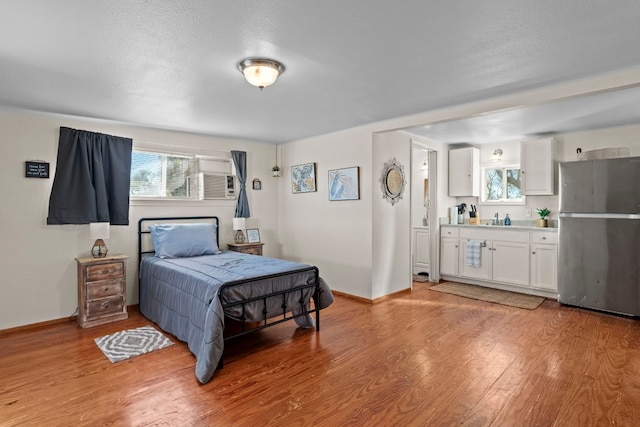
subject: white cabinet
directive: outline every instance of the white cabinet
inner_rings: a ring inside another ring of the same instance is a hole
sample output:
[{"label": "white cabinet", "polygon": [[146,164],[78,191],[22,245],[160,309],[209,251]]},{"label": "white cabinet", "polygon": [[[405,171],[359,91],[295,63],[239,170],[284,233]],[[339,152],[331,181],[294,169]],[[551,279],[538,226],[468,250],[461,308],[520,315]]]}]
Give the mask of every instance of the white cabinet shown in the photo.
[{"label": "white cabinet", "polygon": [[467,245],[470,239],[462,239],[460,242],[460,265],[459,272],[460,276],[477,279],[486,280],[491,280],[492,274],[492,263],[491,242],[487,242],[483,241],[480,251],[480,266],[478,267],[467,265]]},{"label": "white cabinet", "polygon": [[461,238],[460,247],[460,276],[475,279],[506,283],[512,285],[525,287],[529,286],[529,246],[527,233],[519,233],[515,236],[501,236],[505,239],[513,238],[522,241],[502,240],[482,240],[481,252],[480,256],[481,262],[479,268],[467,265],[466,258],[467,244],[469,240],[478,240],[479,236],[469,233],[461,234],[469,239]]},{"label": "white cabinet", "polygon": [[533,288],[557,292],[557,233],[551,232],[532,232],[530,249],[531,253],[530,258],[530,283]]},{"label": "white cabinet", "polygon": [[454,197],[464,197],[469,196],[478,197],[480,192],[479,150],[473,147],[468,147],[464,148],[449,150],[449,188],[448,195]]},{"label": "white cabinet", "polygon": [[413,244],[414,264],[413,273],[416,274],[420,272],[429,272],[430,252],[429,248],[430,246],[430,234],[428,228],[414,228]]},{"label": "white cabinet", "polygon": [[454,227],[442,227],[441,232],[440,272],[440,274],[458,276],[459,252],[459,230]]},{"label": "white cabinet", "polygon": [[555,191],[555,156],[556,144],[554,138],[545,138],[541,139],[521,141],[521,186],[522,194],[527,195],[553,195]]},{"label": "white cabinet", "polygon": [[516,286],[529,287],[529,244],[520,242],[497,241],[492,243],[493,269],[493,273],[492,280],[499,282],[508,283]]}]

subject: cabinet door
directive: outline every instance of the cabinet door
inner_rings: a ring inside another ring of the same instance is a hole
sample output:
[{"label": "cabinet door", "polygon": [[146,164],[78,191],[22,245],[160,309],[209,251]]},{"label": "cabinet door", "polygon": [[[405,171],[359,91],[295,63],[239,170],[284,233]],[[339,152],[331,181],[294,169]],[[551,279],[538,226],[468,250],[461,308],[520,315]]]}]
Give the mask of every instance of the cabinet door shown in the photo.
[{"label": "cabinet door", "polygon": [[507,242],[497,241],[493,243],[492,253],[493,257],[493,281],[508,283],[517,286],[529,287],[529,244],[518,242]]},{"label": "cabinet door", "polygon": [[415,232],[415,263],[420,266],[425,267],[429,266],[429,229],[416,229]]},{"label": "cabinet door", "polygon": [[553,195],[555,187],[554,182],[554,172],[555,142],[553,138],[547,138],[543,139],[531,140],[521,142],[521,186],[522,194],[527,195]]},{"label": "cabinet door", "polygon": [[531,287],[547,290],[557,291],[557,245],[539,244],[531,244]]},{"label": "cabinet door", "polygon": [[479,171],[479,149],[472,147],[449,150],[449,196],[456,197],[469,196],[478,197],[480,188],[479,184],[480,180]]},{"label": "cabinet door", "polygon": [[441,240],[441,249],[440,272],[443,275],[447,275],[458,276],[458,246],[459,246],[457,238],[449,238],[443,237]]},{"label": "cabinet door", "polygon": [[491,242],[486,242],[486,246],[481,246],[480,259],[480,266],[478,267],[467,265],[467,244],[469,242],[465,239],[461,239],[460,244],[460,251],[459,255],[460,259],[460,276],[483,280],[491,280],[492,272],[492,263]]}]

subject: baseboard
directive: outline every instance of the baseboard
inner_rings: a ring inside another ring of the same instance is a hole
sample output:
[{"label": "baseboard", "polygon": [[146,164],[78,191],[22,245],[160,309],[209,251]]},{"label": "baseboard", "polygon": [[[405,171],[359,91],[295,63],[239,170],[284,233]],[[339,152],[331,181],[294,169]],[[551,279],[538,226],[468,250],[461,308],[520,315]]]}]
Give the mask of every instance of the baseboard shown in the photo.
[{"label": "baseboard", "polygon": [[365,298],[346,293],[334,290],[330,291],[335,295],[370,304],[374,304],[385,301],[385,300],[392,299],[401,295],[412,293],[410,288],[404,290],[398,291],[391,294],[385,295],[372,300]]},{"label": "baseboard", "polygon": [[[0,329],[0,336],[21,332],[37,329],[53,325],[69,322],[75,322],[78,316],[74,315],[67,317],[29,324],[6,329]],[[128,311],[139,312],[139,304],[126,306]]]}]

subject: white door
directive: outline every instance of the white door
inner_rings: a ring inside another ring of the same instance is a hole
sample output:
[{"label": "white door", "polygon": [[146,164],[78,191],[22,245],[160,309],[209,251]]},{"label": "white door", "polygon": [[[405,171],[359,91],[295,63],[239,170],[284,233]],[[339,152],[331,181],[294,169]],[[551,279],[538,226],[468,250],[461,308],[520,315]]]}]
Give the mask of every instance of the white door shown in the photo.
[{"label": "white door", "polygon": [[451,238],[443,237],[441,240],[441,252],[440,273],[443,275],[447,275],[458,276],[458,255],[459,251],[458,238]]}]

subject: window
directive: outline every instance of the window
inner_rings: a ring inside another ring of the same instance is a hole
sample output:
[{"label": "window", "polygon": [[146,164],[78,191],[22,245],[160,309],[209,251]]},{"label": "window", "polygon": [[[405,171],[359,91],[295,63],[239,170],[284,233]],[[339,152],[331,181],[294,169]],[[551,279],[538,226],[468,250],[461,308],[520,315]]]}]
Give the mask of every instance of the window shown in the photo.
[{"label": "window", "polygon": [[[199,188],[199,173],[208,174],[219,178],[223,178],[223,182],[229,182],[229,176],[233,176],[232,159],[223,157],[225,153],[220,152],[221,157],[206,156],[184,153],[173,153],[158,151],[150,149],[133,149],[132,155],[129,196],[133,200],[161,200],[184,201],[235,199],[234,184],[233,177],[231,183],[218,189],[218,187],[208,188],[208,181],[204,179],[203,188]],[[217,183],[221,179],[215,179],[210,182]],[[210,194],[204,198],[203,194]]]},{"label": "window", "polygon": [[132,154],[130,196],[138,198],[156,198],[189,199],[195,192],[193,175],[195,174],[195,156],[170,154],[154,152],[133,151]]},{"label": "window", "polygon": [[497,203],[520,204],[524,204],[524,198],[521,192],[521,174],[519,165],[513,165],[505,166],[501,165],[500,167],[490,166],[483,167],[482,184],[482,202],[487,203]]}]

